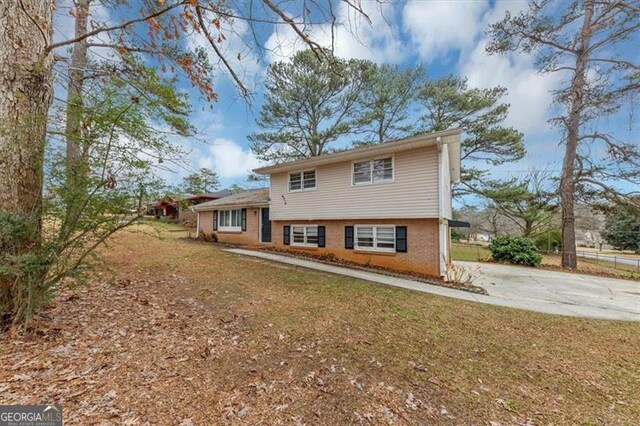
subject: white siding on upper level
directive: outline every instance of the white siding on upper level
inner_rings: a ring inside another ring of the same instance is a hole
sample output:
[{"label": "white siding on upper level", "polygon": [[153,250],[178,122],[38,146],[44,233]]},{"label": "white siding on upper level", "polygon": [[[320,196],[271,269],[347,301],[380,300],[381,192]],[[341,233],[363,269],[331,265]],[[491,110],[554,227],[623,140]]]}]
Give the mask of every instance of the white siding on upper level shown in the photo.
[{"label": "white siding on upper level", "polygon": [[[439,196],[438,147],[434,145],[427,147],[394,153],[394,178],[392,182],[363,185],[352,185],[352,161],[346,161],[318,166],[316,170],[317,188],[311,191],[288,192],[288,172],[275,173],[271,175],[270,199],[270,215],[272,220],[362,219],[405,218],[436,218],[440,216]],[[447,166],[447,182],[449,175]]]}]

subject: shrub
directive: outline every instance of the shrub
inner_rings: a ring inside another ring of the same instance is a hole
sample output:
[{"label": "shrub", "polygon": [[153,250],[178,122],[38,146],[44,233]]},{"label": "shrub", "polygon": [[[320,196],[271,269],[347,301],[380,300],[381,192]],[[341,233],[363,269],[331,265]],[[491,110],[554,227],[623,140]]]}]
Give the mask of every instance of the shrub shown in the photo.
[{"label": "shrub", "polygon": [[536,235],[533,240],[538,249],[544,251],[553,251],[561,247],[561,235],[560,231],[556,230],[546,232]]},{"label": "shrub", "polygon": [[538,252],[536,246],[533,241],[527,238],[515,236],[501,236],[494,239],[489,246],[491,253],[493,259],[497,261],[529,266],[535,266],[541,263],[542,257]]},{"label": "shrub", "polygon": [[199,238],[206,242],[212,242],[217,243],[218,241],[217,234],[213,233],[203,232],[201,232]]},{"label": "shrub", "polygon": [[26,323],[40,309],[48,303],[52,296],[52,284],[44,279],[50,267],[48,254],[41,243],[39,230],[35,221],[26,215],[20,215],[7,212],[0,212],[0,331],[8,326],[10,322],[19,323]]}]

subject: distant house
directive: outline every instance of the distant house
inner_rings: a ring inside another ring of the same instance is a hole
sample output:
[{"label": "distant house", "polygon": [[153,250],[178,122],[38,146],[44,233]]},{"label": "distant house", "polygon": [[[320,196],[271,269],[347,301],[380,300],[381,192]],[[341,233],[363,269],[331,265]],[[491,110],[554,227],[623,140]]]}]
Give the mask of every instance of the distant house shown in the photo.
[{"label": "distant house", "polygon": [[159,200],[151,205],[151,213],[157,218],[166,217],[170,218],[177,219],[179,213],[178,208],[178,201],[172,197],[167,196]]},{"label": "distant house", "polygon": [[225,189],[217,192],[204,194],[192,195],[181,199],[168,196],[161,199],[151,205],[151,211],[153,215],[159,218],[162,217],[166,217],[174,219],[178,219],[182,221],[195,220],[196,216],[195,212],[191,211],[190,207],[196,205],[209,201],[225,197],[232,194],[232,191]]},{"label": "distant house", "polygon": [[256,169],[256,173],[270,176],[270,188],[238,194],[194,206],[198,214],[198,232],[215,232],[219,241],[240,244],[269,244],[277,247],[319,254],[329,254],[355,263],[442,276],[450,259],[451,188],[460,178],[460,130],[448,130],[319,156]]},{"label": "distant house", "polygon": [[178,214],[178,219],[182,222],[192,222],[195,226],[196,218],[197,220],[196,213],[191,207],[197,205],[210,201],[226,197],[234,193],[228,189],[224,189],[213,193],[193,195],[182,199],[178,204],[179,213]]}]

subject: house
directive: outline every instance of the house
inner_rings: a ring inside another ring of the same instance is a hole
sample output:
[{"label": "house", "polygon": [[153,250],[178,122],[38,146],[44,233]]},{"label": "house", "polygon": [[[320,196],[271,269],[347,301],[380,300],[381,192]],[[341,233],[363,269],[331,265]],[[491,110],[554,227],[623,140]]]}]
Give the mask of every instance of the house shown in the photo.
[{"label": "house", "polygon": [[232,194],[232,191],[225,189],[212,193],[195,195],[180,199],[169,196],[167,196],[151,204],[148,212],[158,218],[163,217],[169,217],[173,219],[178,219],[182,221],[189,220],[195,220],[195,213],[191,212],[188,207],[227,196]]},{"label": "house", "polygon": [[337,152],[256,169],[256,173],[270,176],[270,188],[239,197],[235,195],[199,205],[194,208],[199,213],[198,230],[202,232],[216,232],[219,241],[241,244],[269,244],[281,249],[301,251],[317,255],[330,255],[355,263],[442,277],[450,260],[451,186],[460,179],[460,129],[409,137],[404,139]]},{"label": "house", "polygon": [[200,194],[189,196],[177,203],[178,207],[178,220],[181,222],[191,222],[195,224],[196,220],[196,212],[190,207],[210,201],[222,198],[233,194],[232,190],[226,189],[215,192],[204,194]]},{"label": "house", "polygon": [[178,201],[172,197],[166,196],[151,205],[149,212],[157,218],[168,217],[173,219],[177,219],[179,213],[178,210]]},{"label": "house", "polygon": [[197,214],[196,227],[198,237],[202,233],[215,233],[219,242],[226,243],[251,245],[263,243],[271,243],[271,233],[269,215],[269,188],[248,190],[215,200],[199,204],[193,207]]}]

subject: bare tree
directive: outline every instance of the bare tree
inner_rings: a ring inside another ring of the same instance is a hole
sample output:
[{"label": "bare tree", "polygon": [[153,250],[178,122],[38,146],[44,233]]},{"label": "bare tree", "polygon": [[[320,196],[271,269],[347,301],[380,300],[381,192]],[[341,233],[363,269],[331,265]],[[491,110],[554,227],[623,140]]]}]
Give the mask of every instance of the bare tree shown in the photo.
[{"label": "bare tree", "polygon": [[508,13],[503,20],[492,25],[489,32],[493,39],[486,48],[491,54],[517,51],[536,55],[538,68],[544,73],[560,73],[567,78],[565,84],[554,93],[554,100],[563,113],[550,121],[563,130],[565,151],[559,189],[562,212],[563,267],[577,268],[574,205],[577,191],[610,198],[630,200],[631,193],[623,191],[616,183],[623,180],[637,185],[640,178],[640,152],[637,144],[597,129],[595,120],[618,113],[624,102],[632,99],[640,90],[640,66],[635,55],[637,48],[637,36],[640,31],[640,0],[573,0],[560,3],[549,0],[535,1],[531,0],[528,10],[513,16]]},{"label": "bare tree", "polygon": [[[240,38],[245,49],[241,52],[225,49],[228,40],[239,36],[233,29],[233,22],[243,22],[255,34],[279,24],[291,28],[318,57],[327,59],[324,50],[310,35],[309,27],[315,25],[342,25],[330,2],[276,3],[269,0],[256,1],[176,0],[130,2],[91,0],[75,0],[70,12],[75,18],[75,33],[70,38],[54,42],[52,37],[55,0],[2,0],[0,6],[0,133],[0,230],[21,229],[12,234],[10,249],[0,244],[0,254],[24,255],[35,254],[30,264],[36,266],[32,271],[14,278],[0,274],[0,298],[6,288],[23,286],[27,293],[53,268],[49,263],[35,259],[41,241],[44,152],[49,112],[53,97],[53,63],[67,63],[70,68],[68,78],[66,138],[67,170],[72,179],[84,178],[87,165],[82,146],[84,87],[87,77],[89,52],[95,48],[108,49],[121,63],[97,71],[92,77],[111,78],[121,67],[130,71],[136,68],[136,61],[130,59],[132,52],[147,55],[150,62],[165,74],[173,73],[187,79],[209,102],[218,99],[213,80],[216,70],[211,67],[209,58],[217,58],[220,69],[234,81],[241,95],[249,101],[251,94],[236,66],[247,52],[260,59],[264,50],[256,38]],[[111,7],[117,17],[114,22],[98,20],[90,14],[95,3]],[[359,1],[344,0],[344,4],[360,15],[364,14]],[[192,40],[195,47],[187,51],[179,48],[187,40]],[[71,59],[65,58],[64,47],[72,47]],[[123,72],[121,82],[134,85]],[[116,132],[117,123],[112,123],[109,128]],[[131,105],[137,105],[137,98],[132,96]],[[145,96],[144,88],[140,88],[140,97]]]}]

